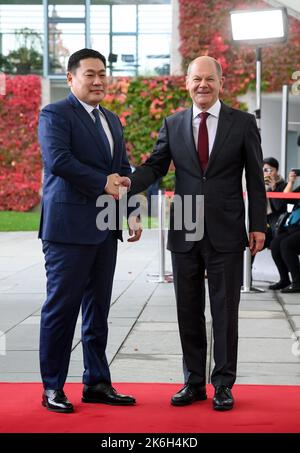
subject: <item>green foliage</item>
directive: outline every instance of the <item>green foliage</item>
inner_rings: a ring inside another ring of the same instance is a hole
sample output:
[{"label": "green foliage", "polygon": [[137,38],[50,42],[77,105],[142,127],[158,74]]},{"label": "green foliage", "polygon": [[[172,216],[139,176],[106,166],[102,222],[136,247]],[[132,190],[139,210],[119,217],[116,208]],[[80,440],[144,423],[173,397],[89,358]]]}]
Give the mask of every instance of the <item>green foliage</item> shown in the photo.
[{"label": "green foliage", "polygon": [[[119,115],[121,121],[124,127],[124,132],[127,148],[129,158],[132,165],[136,166],[144,162],[151,153],[157,139],[159,130],[165,117],[190,106],[191,104],[190,98],[185,86],[185,77],[168,77],[147,78],[143,77],[132,79],[118,79],[112,82],[109,86],[109,93],[106,97],[104,105]],[[174,170],[171,166],[169,173],[163,180],[162,185],[166,188],[172,190],[174,187]]]},{"label": "green foliage", "polygon": [[17,40],[19,46],[17,50],[10,51],[7,56],[0,54],[0,70],[6,73],[13,74],[31,74],[29,73],[42,74],[43,58],[41,51],[41,36],[33,30],[28,28],[24,28],[15,32]]},{"label": "green foliage", "polygon": [[[269,8],[269,4],[261,0],[220,0],[216,1],[198,0],[179,0],[179,14],[180,50],[183,60],[183,68],[185,69],[191,60],[201,55],[209,55],[214,57],[221,63],[225,77],[224,98],[231,106],[241,108],[237,98],[240,94],[244,94],[250,89],[255,89],[255,65],[256,61],[255,54],[255,47],[233,43],[231,38],[230,27],[229,11],[245,9],[262,9]],[[262,90],[270,92],[281,91],[283,84],[292,84],[291,76],[293,72],[300,69],[300,21],[292,17],[288,17],[288,42],[283,44],[273,44],[262,49]]]},{"label": "green foliage", "polygon": [[31,212],[27,213],[10,211],[0,211],[0,232],[15,231],[34,231],[38,230],[40,216],[40,212]]}]

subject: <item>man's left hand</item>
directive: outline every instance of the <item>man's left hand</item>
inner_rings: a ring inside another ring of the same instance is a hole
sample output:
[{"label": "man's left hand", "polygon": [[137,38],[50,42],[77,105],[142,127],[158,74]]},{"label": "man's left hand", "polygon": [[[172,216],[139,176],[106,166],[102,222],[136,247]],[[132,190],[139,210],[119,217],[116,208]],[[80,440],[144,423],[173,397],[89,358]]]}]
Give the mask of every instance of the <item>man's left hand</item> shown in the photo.
[{"label": "man's left hand", "polygon": [[128,242],[135,242],[139,240],[142,234],[142,230],[140,218],[136,216],[129,216],[128,221],[128,229],[130,237],[128,240]]},{"label": "man's left hand", "polygon": [[250,251],[253,256],[258,252],[262,250],[264,245],[265,239],[265,233],[259,232],[250,232],[249,235],[249,247]]}]

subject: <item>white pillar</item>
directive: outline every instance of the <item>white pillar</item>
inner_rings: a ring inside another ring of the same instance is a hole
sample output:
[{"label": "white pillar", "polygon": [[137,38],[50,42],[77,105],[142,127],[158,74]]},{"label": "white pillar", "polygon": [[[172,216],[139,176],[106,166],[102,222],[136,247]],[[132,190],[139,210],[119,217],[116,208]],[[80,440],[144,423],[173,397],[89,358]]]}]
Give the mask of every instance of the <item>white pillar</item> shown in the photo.
[{"label": "white pillar", "polygon": [[182,58],[178,48],[180,44],[179,28],[179,4],[178,0],[172,0],[172,26],[171,43],[171,47],[170,51],[171,59],[170,71],[171,75],[180,75],[183,73],[181,64],[182,62]]},{"label": "white pillar", "polygon": [[42,108],[51,102],[50,95],[50,82],[49,78],[47,78],[43,77],[41,80],[41,108]]}]

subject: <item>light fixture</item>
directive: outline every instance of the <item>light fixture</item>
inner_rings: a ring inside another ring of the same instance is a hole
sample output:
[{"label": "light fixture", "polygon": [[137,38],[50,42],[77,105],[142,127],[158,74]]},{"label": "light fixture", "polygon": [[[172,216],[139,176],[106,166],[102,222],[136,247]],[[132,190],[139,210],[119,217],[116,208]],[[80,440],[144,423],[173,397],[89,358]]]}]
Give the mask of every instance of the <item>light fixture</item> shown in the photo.
[{"label": "light fixture", "polygon": [[277,8],[279,9],[247,10],[230,11],[232,38],[235,41],[239,41],[251,45],[257,45],[260,47],[274,43],[283,42],[287,40],[287,27],[288,29],[287,13],[285,8]]},{"label": "light fixture", "polygon": [[286,8],[247,10],[238,10],[230,12],[232,38],[234,42],[240,43],[246,45],[252,45],[256,47],[256,116],[258,127],[260,127],[261,111],[261,76],[262,70],[261,47],[277,43],[285,42],[287,38],[288,21]]},{"label": "light fixture", "polygon": [[[255,113],[258,127],[260,130],[261,110],[261,82],[262,66],[261,47],[268,46],[277,43],[285,42],[287,39],[287,30],[288,26],[287,13],[285,8],[278,8],[276,9],[244,10],[238,10],[230,12],[232,38],[234,42],[246,45],[252,45],[256,47],[256,108]],[[251,253],[247,247],[244,253],[244,279],[242,292],[261,292],[262,290],[255,288],[251,285]],[[245,202],[246,218],[248,220],[248,203],[246,194]]]}]

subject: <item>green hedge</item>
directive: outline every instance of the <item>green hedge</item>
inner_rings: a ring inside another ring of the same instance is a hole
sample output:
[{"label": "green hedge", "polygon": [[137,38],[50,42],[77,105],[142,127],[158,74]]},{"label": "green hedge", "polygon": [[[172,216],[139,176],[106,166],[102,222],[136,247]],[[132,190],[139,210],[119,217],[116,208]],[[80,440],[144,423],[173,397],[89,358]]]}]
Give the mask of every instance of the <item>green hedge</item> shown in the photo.
[{"label": "green hedge", "polygon": [[[190,106],[191,102],[189,95],[185,87],[185,77],[173,77],[148,78],[141,77],[132,79],[126,78],[119,78],[114,80],[108,87],[108,94],[105,99],[104,105],[113,111],[118,114],[124,127],[124,132],[129,158],[132,165],[136,166],[145,161],[152,151],[164,118],[169,115]],[[173,189],[174,185],[174,170],[171,166],[169,173],[163,180],[163,186],[169,189]]]}]

